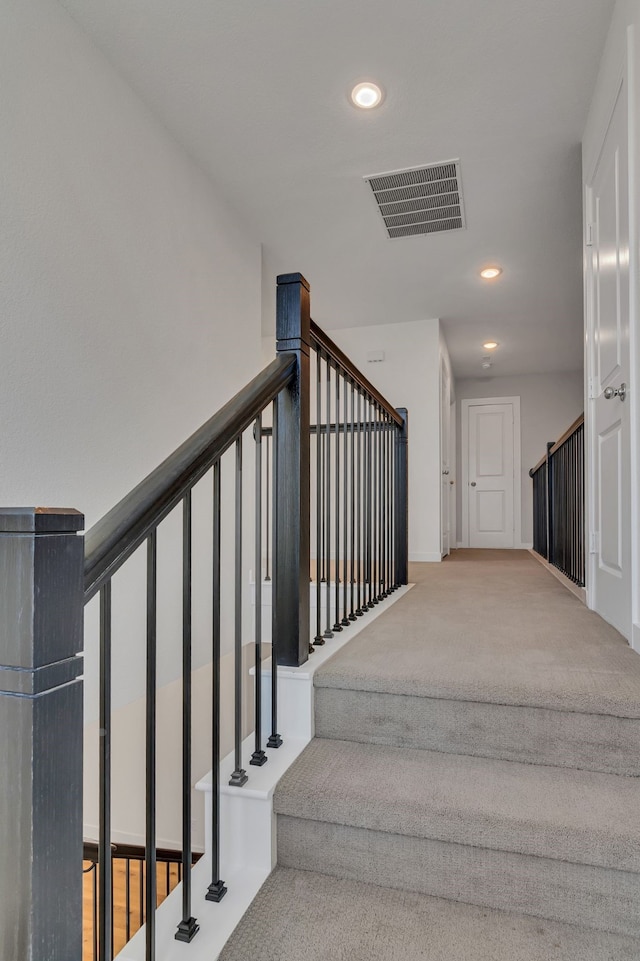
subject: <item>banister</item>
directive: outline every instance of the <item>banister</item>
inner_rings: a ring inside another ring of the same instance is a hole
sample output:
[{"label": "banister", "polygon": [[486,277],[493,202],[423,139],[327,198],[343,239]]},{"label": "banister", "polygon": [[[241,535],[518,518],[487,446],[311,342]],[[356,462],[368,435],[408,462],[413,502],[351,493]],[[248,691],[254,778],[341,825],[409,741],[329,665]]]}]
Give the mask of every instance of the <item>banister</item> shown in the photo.
[{"label": "banister", "polygon": [[584,424],[584,414],[583,412],[563,434],[549,450],[549,456],[551,456],[558,451],[563,444]]},{"label": "banister", "polygon": [[584,423],[584,413],[582,413],[561,436],[555,443],[549,443],[547,452],[541,458],[534,467],[529,470],[529,476],[532,478],[539,469],[547,462],[548,458],[557,452],[563,445]]},{"label": "banister", "polygon": [[277,394],[288,385],[295,374],[296,362],[294,355],[286,353],[280,355],[255,377],[87,532],[85,539],[84,591],[85,604],[142,543],[147,535],[179,502],[185,493],[200,479]]},{"label": "banister", "polygon": [[543,466],[547,463],[547,454],[545,453],[534,467],[529,470],[529,477],[533,478],[537,471]]},{"label": "banister", "polygon": [[349,358],[312,319],[310,325],[310,333],[312,346],[329,356],[334,361],[346,372],[348,376],[378,403],[399,427],[404,427],[404,421],[392,405],[362,373]]}]

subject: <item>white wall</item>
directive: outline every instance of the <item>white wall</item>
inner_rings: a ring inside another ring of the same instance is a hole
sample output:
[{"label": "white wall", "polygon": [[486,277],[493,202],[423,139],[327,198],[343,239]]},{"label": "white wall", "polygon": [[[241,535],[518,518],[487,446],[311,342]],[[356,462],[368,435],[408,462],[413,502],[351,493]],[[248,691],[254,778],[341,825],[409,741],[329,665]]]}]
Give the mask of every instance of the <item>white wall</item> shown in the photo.
[{"label": "white wall", "polygon": [[[210,416],[260,369],[261,249],[203,175],[55,0],[5,0],[0,38],[0,121],[2,132],[2,216],[0,230],[0,452],[0,504],[73,507],[85,511],[88,528]],[[114,580],[114,706],[140,703],[144,674],[144,607],[133,602],[132,583],[143,584],[144,557],[136,558]],[[180,675],[180,517],[176,514],[159,533],[159,683],[165,686]],[[197,668],[210,660],[210,488],[202,486],[195,494],[194,555],[207,559],[195,568],[194,661]],[[85,669],[87,721],[97,714],[96,604],[88,608]],[[160,738],[168,737],[169,726],[179,729],[179,706],[172,717],[160,715]],[[231,477],[226,474],[225,506],[231,494]],[[222,642],[227,650],[232,640],[228,629]],[[247,554],[245,585],[252,565]]]},{"label": "white wall", "polygon": [[547,441],[556,441],[583,411],[583,371],[573,371],[566,373],[466,379],[456,381],[457,421],[456,427],[457,449],[457,540],[462,541],[462,499],[463,493],[461,481],[462,458],[461,445],[461,401],[474,398],[519,396],[521,400],[521,467],[522,543],[531,546],[533,539],[532,496],[532,482],[528,472],[545,453]]},{"label": "white wall", "polygon": [[[440,325],[437,319],[419,321],[353,328],[328,331],[331,337],[365,374],[394,407],[406,407],[408,411],[409,455],[409,558],[414,561],[440,561],[440,522],[439,395]],[[384,350],[385,358],[383,363],[368,363],[367,352]]]}]

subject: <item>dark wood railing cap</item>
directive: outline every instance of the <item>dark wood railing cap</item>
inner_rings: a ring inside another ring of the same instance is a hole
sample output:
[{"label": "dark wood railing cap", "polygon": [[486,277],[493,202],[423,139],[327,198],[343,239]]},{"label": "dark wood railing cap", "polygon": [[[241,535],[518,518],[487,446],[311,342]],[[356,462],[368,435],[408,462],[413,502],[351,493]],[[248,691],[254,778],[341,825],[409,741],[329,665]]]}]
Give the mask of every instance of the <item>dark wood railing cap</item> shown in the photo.
[{"label": "dark wood railing cap", "polygon": [[581,414],[574,422],[555,443],[549,450],[549,455],[553,454],[577,431],[584,423],[584,414]]},{"label": "dark wood railing cap", "polygon": [[301,284],[305,287],[307,291],[310,291],[310,287],[309,283],[301,273],[290,273],[290,274],[277,275],[277,285],[280,286],[290,284]]},{"label": "dark wood railing cap", "polygon": [[0,512],[0,533],[64,533],[80,531],[84,529],[84,515],[75,509],[34,507],[18,507],[14,508],[3,508]]},{"label": "dark wood railing cap", "polygon": [[556,453],[576,431],[582,427],[584,423],[584,413],[582,413],[562,435],[555,443],[549,443],[547,452],[538,462],[534,467],[529,470],[529,477],[533,477],[539,469],[547,463],[549,457]]}]

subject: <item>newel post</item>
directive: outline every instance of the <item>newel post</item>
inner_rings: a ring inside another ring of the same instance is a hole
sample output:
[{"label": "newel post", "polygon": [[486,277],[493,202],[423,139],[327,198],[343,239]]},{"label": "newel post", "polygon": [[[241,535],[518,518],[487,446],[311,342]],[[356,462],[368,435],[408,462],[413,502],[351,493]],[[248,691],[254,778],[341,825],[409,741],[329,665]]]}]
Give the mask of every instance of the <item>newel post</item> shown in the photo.
[{"label": "newel post", "polygon": [[0,958],[4,961],[77,961],[82,955],[82,742],[83,720],[82,681],[83,577],[83,538],[76,533],[84,528],[84,517],[76,511],[25,508],[0,510]]},{"label": "newel post", "polygon": [[397,435],[395,469],[396,511],[395,520],[395,551],[396,561],[395,584],[405,586],[408,582],[408,411],[404,408],[398,408],[397,412],[403,420],[403,426],[397,428]]},{"label": "newel post", "polygon": [[547,469],[546,476],[547,482],[546,489],[547,511],[547,528],[546,535],[547,543],[546,558],[549,563],[553,563],[555,518],[554,515],[555,511],[554,492],[553,487],[554,481],[552,465],[551,449],[555,446],[555,442],[552,441],[547,443],[546,455],[547,463]]},{"label": "newel post", "polygon": [[276,433],[274,449],[276,477],[274,530],[275,534],[273,565],[275,582],[273,616],[273,637],[276,648],[278,665],[297,666],[308,660],[310,641],[310,384],[309,376],[310,354],[310,288],[303,275],[296,273],[277,276],[276,351],[295,353],[297,360],[296,376],[287,389],[279,392],[276,403]]}]

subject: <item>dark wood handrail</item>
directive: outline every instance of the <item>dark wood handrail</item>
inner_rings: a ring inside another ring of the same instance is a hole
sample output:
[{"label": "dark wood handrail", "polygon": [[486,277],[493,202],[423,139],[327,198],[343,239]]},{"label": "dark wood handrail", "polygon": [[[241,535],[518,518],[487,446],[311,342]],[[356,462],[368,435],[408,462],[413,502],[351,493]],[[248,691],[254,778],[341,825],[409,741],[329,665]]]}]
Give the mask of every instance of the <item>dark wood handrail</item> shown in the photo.
[{"label": "dark wood handrail", "polygon": [[553,455],[584,423],[584,412],[575,421],[564,433],[549,450],[549,456]]},{"label": "dark wood handrail", "polygon": [[[144,845],[113,843],[110,845],[112,858],[144,861],[146,856]],[[180,863],[182,858],[182,851],[174,849],[155,848],[157,862]],[[98,862],[98,850],[99,846],[97,841],[85,840],[83,844],[83,860],[87,861]],[[202,858],[202,853],[192,852],[192,860],[194,864]]]},{"label": "dark wood handrail", "polygon": [[534,467],[529,470],[529,476],[533,477],[536,472],[547,463],[549,457],[558,451],[562,446],[584,423],[584,413],[582,413],[555,443],[549,447],[547,453],[544,454]]},{"label": "dark wood handrail", "polygon": [[261,412],[293,378],[296,368],[295,355],[282,353],[153,471],[87,532],[85,539],[84,591],[85,604],[121,566],[160,522],[179,502],[185,493],[193,487]]},{"label": "dark wood handrail", "polygon": [[326,355],[344,370],[349,378],[358,385],[376,401],[395,422],[398,426],[403,427],[404,423],[402,418],[390,403],[359,370],[348,357],[328,336],[320,327],[311,320],[310,325],[311,342],[313,347]]},{"label": "dark wood handrail", "polygon": [[543,466],[547,463],[547,454],[545,454],[534,467],[529,470],[529,477],[533,477],[536,472]]}]

